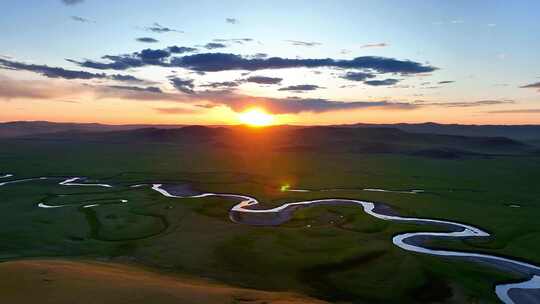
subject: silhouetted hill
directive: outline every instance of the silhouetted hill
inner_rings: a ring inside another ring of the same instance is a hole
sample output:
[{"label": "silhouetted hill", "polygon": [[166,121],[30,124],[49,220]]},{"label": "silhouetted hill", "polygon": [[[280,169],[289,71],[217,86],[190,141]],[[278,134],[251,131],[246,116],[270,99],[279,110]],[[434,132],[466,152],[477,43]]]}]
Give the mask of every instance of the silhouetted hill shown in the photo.
[{"label": "silhouetted hill", "polygon": [[188,126],[174,129],[146,128],[130,130],[91,132],[61,132],[26,136],[21,138],[36,140],[83,141],[94,142],[136,144],[157,144],[161,143],[183,145],[190,147],[201,147],[207,149],[231,149],[248,153],[259,153],[263,151],[297,152],[314,151],[332,153],[379,153],[402,154],[439,158],[456,158],[470,156],[509,155],[521,155],[531,153],[539,148],[512,139],[501,137],[475,137],[451,135],[412,133],[395,128],[385,127],[361,127],[357,128],[329,126],[299,127],[283,127],[279,126],[259,129],[237,126],[223,127]]},{"label": "silhouetted hill", "polygon": [[368,128],[377,127],[387,127],[396,128],[405,131],[415,133],[444,134],[449,135],[457,135],[483,137],[505,137],[523,141],[536,140],[540,140],[540,125],[472,125],[450,124],[429,123],[409,124],[404,123],[390,124],[360,124],[346,125],[349,127],[363,127]]},{"label": "silhouetted hill", "polygon": [[31,135],[64,132],[104,132],[118,130],[132,130],[146,127],[167,128],[176,128],[183,127],[180,125],[112,125],[93,123],[61,123],[42,121],[16,121],[12,122],[0,123],[0,138],[8,138]]}]

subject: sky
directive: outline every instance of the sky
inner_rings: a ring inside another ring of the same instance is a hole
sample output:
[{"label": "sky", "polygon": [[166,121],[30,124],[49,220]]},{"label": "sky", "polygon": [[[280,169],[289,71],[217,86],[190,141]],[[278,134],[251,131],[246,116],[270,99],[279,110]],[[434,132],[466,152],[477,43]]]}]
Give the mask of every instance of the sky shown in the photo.
[{"label": "sky", "polygon": [[240,113],[257,108],[274,115],[274,123],[308,125],[325,124],[428,122],[474,124],[540,124],[540,1],[337,1],[289,1],[69,0],[2,0],[0,4],[0,121],[43,120],[62,122],[94,122],[114,124],[237,124]]}]

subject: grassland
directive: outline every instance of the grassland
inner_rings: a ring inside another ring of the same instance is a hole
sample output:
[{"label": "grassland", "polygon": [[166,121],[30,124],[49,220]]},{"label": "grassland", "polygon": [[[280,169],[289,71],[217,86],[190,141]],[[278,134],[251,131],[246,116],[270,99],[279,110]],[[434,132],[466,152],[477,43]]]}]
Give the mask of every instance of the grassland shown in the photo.
[{"label": "grassland", "polygon": [[[235,150],[225,146],[209,148],[203,144],[155,144],[54,141],[1,140],[0,171],[14,174],[18,177],[47,176],[86,176],[120,186],[108,189],[57,186],[54,181],[14,184],[0,188],[0,258],[4,261],[46,257],[69,259],[81,258],[136,263],[163,272],[209,278],[235,286],[274,291],[295,291],[325,300],[361,303],[403,303],[430,302],[463,303],[496,302],[492,286],[499,281],[519,278],[481,265],[408,253],[392,245],[391,238],[397,233],[441,228],[384,222],[368,216],[352,207],[315,207],[298,211],[293,220],[280,227],[252,227],[229,222],[228,211],[235,202],[216,198],[192,199],[170,199],[146,188],[129,189],[128,184],[147,182],[188,183],[198,189],[214,192],[245,193],[256,197],[267,206],[309,198],[338,197],[356,198],[387,203],[403,215],[433,218],[445,218],[475,225],[492,233],[494,237],[487,240],[458,242],[434,242],[432,246],[451,247],[511,256],[540,264],[540,233],[537,223],[540,207],[538,183],[540,179],[540,156],[518,156],[467,157],[456,159],[436,159],[403,155],[300,150],[276,151],[261,143]],[[284,184],[310,189],[346,188],[351,190],[335,192],[283,193],[278,188]],[[417,195],[358,191],[362,188],[409,189],[425,189],[425,193]],[[72,208],[44,209],[35,207],[41,201],[51,204],[73,204]],[[103,202],[102,207],[80,208],[84,203]],[[108,204],[120,199],[128,199],[128,205]],[[510,208],[508,204],[519,204],[521,208]]]}]

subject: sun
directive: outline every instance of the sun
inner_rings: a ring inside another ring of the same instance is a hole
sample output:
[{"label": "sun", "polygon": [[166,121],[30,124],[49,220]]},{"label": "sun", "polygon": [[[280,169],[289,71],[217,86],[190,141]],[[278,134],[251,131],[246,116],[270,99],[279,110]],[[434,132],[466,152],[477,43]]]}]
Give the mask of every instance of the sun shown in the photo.
[{"label": "sun", "polygon": [[264,109],[258,108],[253,108],[238,114],[238,119],[243,123],[247,125],[255,127],[259,127],[268,126],[272,124],[274,120],[274,116],[268,113]]}]

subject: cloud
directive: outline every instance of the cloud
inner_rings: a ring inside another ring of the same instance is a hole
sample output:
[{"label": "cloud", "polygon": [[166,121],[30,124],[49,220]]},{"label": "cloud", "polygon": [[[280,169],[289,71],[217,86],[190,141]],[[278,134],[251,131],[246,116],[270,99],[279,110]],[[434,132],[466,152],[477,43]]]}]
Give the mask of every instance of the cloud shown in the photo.
[{"label": "cloud", "polygon": [[340,77],[351,81],[363,81],[369,78],[372,78],[377,77],[374,74],[362,72],[348,72],[344,75]]},{"label": "cloud", "polygon": [[502,110],[488,111],[484,113],[495,114],[525,114],[536,113],[540,113],[540,109],[515,109],[511,110]]},{"label": "cloud", "polygon": [[170,81],[171,83],[177,90],[187,94],[194,94],[194,84],[192,79],[183,79],[176,77],[170,77]]},{"label": "cloud", "polygon": [[163,92],[160,88],[156,87],[143,87],[129,86],[111,85],[112,86],[107,86],[107,87],[115,89],[128,90],[143,92],[159,93],[163,93]]},{"label": "cloud", "polygon": [[122,81],[142,81],[142,80],[130,75],[126,75],[118,74],[108,75],[104,73],[93,73],[77,70],[70,70],[59,67],[52,67],[45,65],[29,64],[0,58],[0,68],[23,71],[28,71],[37,73],[49,78],[78,79],[110,79]]},{"label": "cloud", "polygon": [[374,80],[364,81],[364,85],[365,84],[372,86],[388,86],[397,84],[400,81],[397,79],[386,79],[382,80]]},{"label": "cloud", "polygon": [[319,89],[323,89],[325,88],[316,85],[308,84],[304,84],[302,85],[293,85],[285,87],[280,88],[279,91],[292,91],[296,92],[311,91]]},{"label": "cloud", "polygon": [[84,0],[62,0],[62,3],[69,6],[78,4],[83,3]]},{"label": "cloud", "polygon": [[251,42],[254,40],[251,38],[232,38],[230,39],[213,39],[214,43],[215,42],[232,43],[243,44],[246,42]]},{"label": "cloud", "polygon": [[322,45],[322,43],[318,42],[299,41],[297,41],[299,40],[285,40],[285,41],[290,43],[293,45],[297,46],[312,47]]},{"label": "cloud", "polygon": [[159,42],[158,40],[150,37],[140,37],[135,39],[137,40],[135,41],[146,43],[155,43]]},{"label": "cloud", "polygon": [[191,114],[195,112],[197,112],[193,109],[184,108],[178,107],[175,107],[171,108],[154,108],[155,111],[162,114]]},{"label": "cloud", "polygon": [[235,24],[239,23],[239,20],[235,18],[226,18],[225,21],[230,24]]},{"label": "cloud", "polygon": [[433,106],[454,107],[462,107],[466,108],[468,107],[487,106],[492,105],[511,104],[515,104],[515,100],[492,100],[487,99],[487,100],[468,101],[460,102],[428,102],[420,100],[415,101],[416,103],[420,103],[424,106]]},{"label": "cloud", "polygon": [[362,48],[381,48],[389,46],[387,43],[373,43],[371,44],[365,44],[360,47]]},{"label": "cloud", "polygon": [[261,84],[278,84],[284,79],[275,77],[257,76],[251,76],[244,80],[245,82],[249,82]]},{"label": "cloud", "polygon": [[366,101],[359,101],[347,102],[322,99],[288,98],[272,98],[256,97],[236,94],[224,91],[226,92],[220,92],[204,93],[198,97],[214,105],[224,105],[236,112],[241,112],[249,108],[256,107],[260,107],[265,109],[269,112],[275,114],[296,114],[306,112],[319,113],[333,111],[348,110],[368,108],[377,108],[391,110],[408,110],[420,107],[414,104],[388,101],[378,101],[374,102]]},{"label": "cloud", "polygon": [[531,88],[540,89],[540,82],[536,82],[536,83],[527,84],[527,85],[520,86],[520,88]]},{"label": "cloud", "polygon": [[0,76],[0,99],[8,100],[15,99],[31,99],[47,101],[50,100],[82,100],[91,99],[95,100],[104,98],[121,99],[133,101],[140,101],[153,102],[158,101],[181,102],[193,102],[192,98],[187,95],[179,93],[160,93],[157,88],[147,87],[113,86],[92,85],[61,81],[61,82],[52,79],[40,80],[13,80],[9,78]]},{"label": "cloud", "polygon": [[214,82],[205,84],[200,86],[201,87],[220,88],[229,88],[236,87],[240,85],[240,83],[236,81],[226,81],[224,82]]},{"label": "cloud", "polygon": [[85,18],[78,16],[71,16],[70,18],[75,21],[85,23],[96,23],[95,21]]},{"label": "cloud", "polygon": [[[219,106],[225,106],[237,112],[256,106],[265,108],[269,112],[277,114],[295,114],[305,112],[319,113],[333,111],[373,108],[391,110],[406,110],[415,109],[423,105],[389,101],[357,101],[347,102],[324,99],[288,98],[268,98],[244,95],[226,90],[193,92],[188,94],[182,93],[161,93],[157,88],[147,87],[113,86],[97,86],[68,83],[50,83],[54,80],[38,81],[15,81],[1,78],[0,83],[0,97],[7,99],[15,98],[52,99],[65,99],[69,100],[78,97],[82,94],[86,95],[91,94],[91,99],[110,98],[143,101],[147,102],[166,101],[184,103],[203,108],[211,108]],[[190,88],[191,80],[174,81],[182,87]]]},{"label": "cloud", "polygon": [[160,24],[156,22],[151,25],[151,26],[143,28],[148,31],[150,31],[156,33],[161,33],[174,32],[183,33],[183,31],[178,30],[160,25]]},{"label": "cloud", "polygon": [[8,100],[21,98],[34,99],[49,99],[60,98],[70,96],[75,93],[81,92],[72,86],[68,86],[64,84],[51,85],[50,81],[34,80],[15,80],[5,77],[0,76],[0,99]]},{"label": "cloud", "polygon": [[235,81],[213,82],[202,85],[199,87],[207,87],[216,89],[217,88],[233,88],[238,86],[244,83],[248,82],[260,84],[278,84],[284,79],[280,78],[261,76],[251,76],[245,79],[240,79]]},{"label": "cloud", "polygon": [[81,88],[94,95],[93,99],[120,99],[134,101],[156,102],[163,101],[173,102],[190,103],[194,101],[191,95],[182,93],[167,93],[156,87],[145,87],[123,86],[115,86],[108,85],[104,86],[88,85],[82,85]]},{"label": "cloud", "polygon": [[448,84],[453,83],[456,81],[439,81],[438,84]]},{"label": "cloud", "polygon": [[227,48],[226,47],[228,46],[222,43],[212,42],[205,44],[204,47],[208,49]]}]

